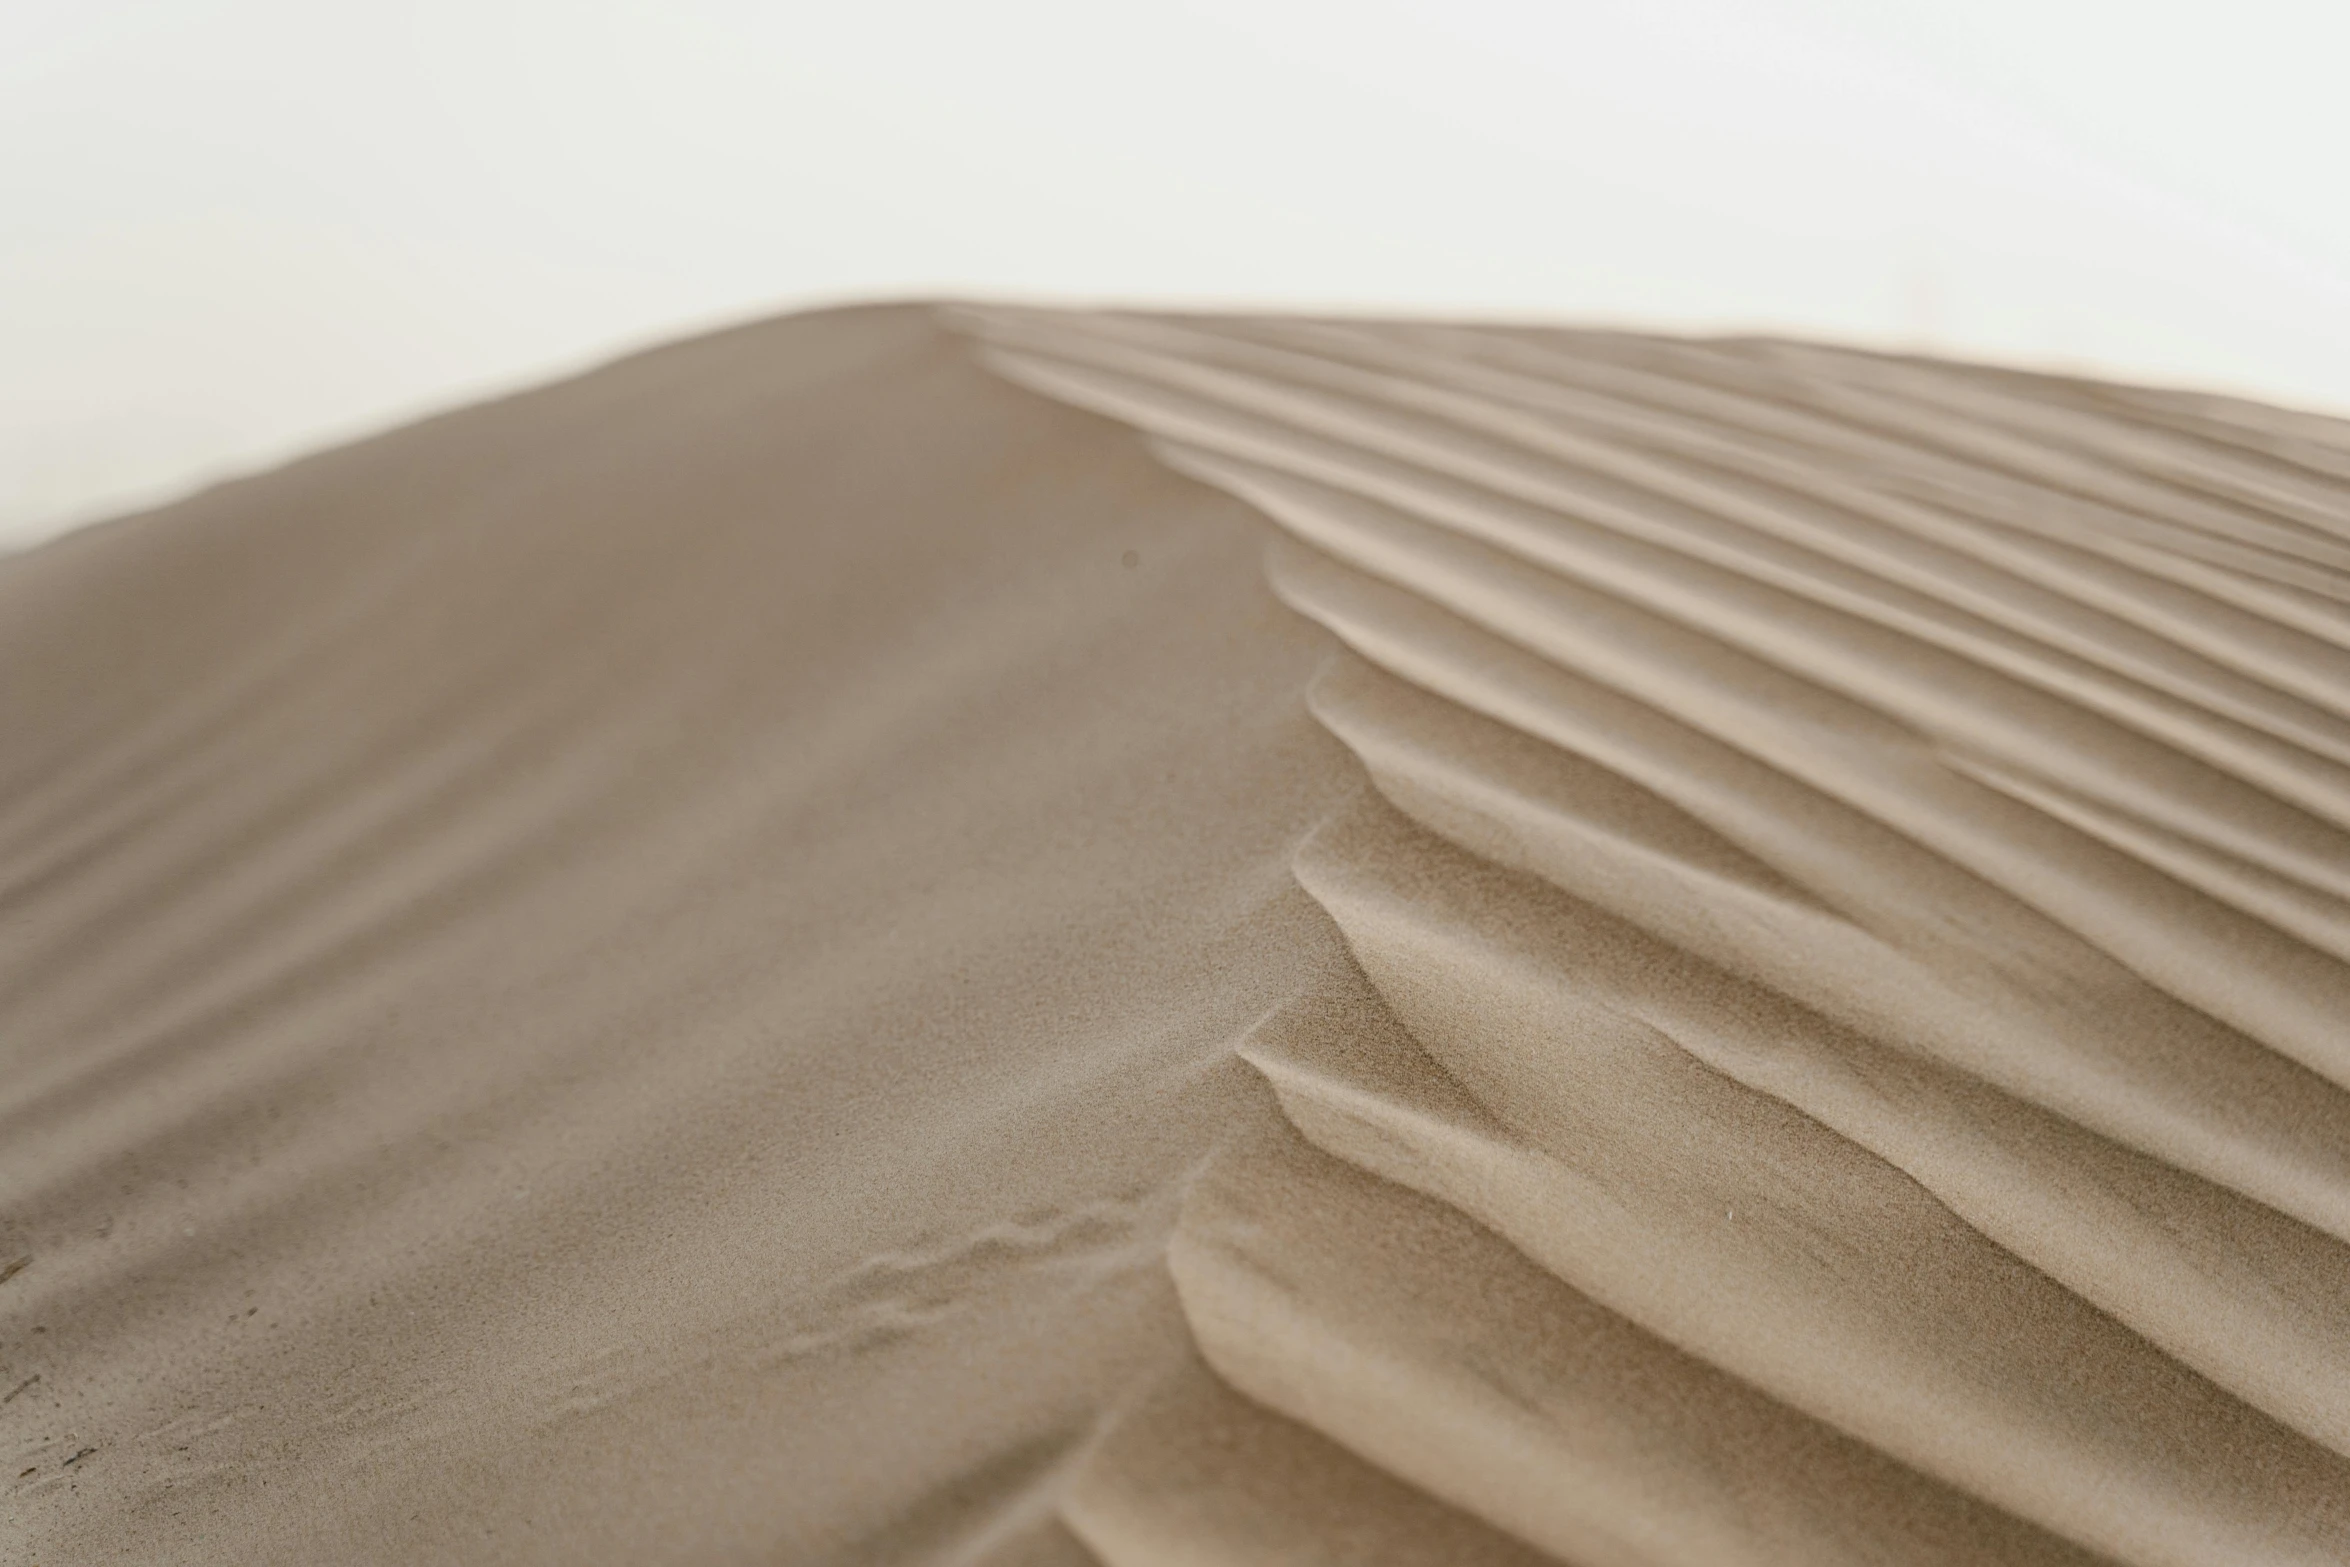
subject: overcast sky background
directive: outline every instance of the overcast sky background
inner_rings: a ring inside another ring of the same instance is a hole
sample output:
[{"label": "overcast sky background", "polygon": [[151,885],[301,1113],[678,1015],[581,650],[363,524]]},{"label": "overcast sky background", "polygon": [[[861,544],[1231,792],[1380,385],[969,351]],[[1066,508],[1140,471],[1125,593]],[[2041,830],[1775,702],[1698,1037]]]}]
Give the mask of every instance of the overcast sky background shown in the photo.
[{"label": "overcast sky background", "polygon": [[802,304],[919,293],[1365,309],[1787,331],[2226,388],[2350,411],[2349,5],[2329,0],[1239,0],[874,0],[825,6],[713,0],[428,0],[370,6],[309,0],[0,0],[0,548],[421,412],[568,370],[675,333]]}]

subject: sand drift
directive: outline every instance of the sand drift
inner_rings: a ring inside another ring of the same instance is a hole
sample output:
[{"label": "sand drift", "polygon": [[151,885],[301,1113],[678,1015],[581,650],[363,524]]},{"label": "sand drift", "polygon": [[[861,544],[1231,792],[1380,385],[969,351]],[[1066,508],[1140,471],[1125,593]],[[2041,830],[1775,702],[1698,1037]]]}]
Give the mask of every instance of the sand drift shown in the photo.
[{"label": "sand drift", "polygon": [[2350,1559],[2350,426],[2246,403],[1787,343],[1554,330],[959,307],[824,312],[717,335],[339,451],[0,563],[0,1183],[1,1424],[26,1558],[1028,1563],[2339,1563]]}]

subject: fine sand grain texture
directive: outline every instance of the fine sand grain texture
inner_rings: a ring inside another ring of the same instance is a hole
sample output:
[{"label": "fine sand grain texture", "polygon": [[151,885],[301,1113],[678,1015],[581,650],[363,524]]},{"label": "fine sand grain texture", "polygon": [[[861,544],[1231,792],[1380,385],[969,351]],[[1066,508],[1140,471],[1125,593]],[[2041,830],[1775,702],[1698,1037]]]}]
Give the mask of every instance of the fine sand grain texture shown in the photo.
[{"label": "fine sand grain texture", "polygon": [[348,448],[0,564],[0,1561],[745,1562],[1177,1567],[1295,1564],[2313,1564],[2350,1562],[2350,428],[2249,404],[1798,345],[1517,329],[902,306],[819,313],[718,334]]},{"label": "fine sand grain texture", "polygon": [[1189,1353],[1163,1253],[1186,1173],[1260,1093],[1231,1048],[1256,1017],[1346,963],[1338,935],[1287,869],[1294,843],[1362,784],[1303,696],[1330,643],[1265,587],[1262,525],[1240,505],[1161,469],[1127,433],[1005,384],[920,308],[793,318],[650,354],[573,383],[443,419],[72,539],[0,567],[6,901],[0,1132],[7,1257],[30,1259],[0,1289],[8,1388],[4,1528],[10,1561],[330,1562],[942,1561],[991,1532],[1053,1539],[1046,1493],[1107,1407]]}]

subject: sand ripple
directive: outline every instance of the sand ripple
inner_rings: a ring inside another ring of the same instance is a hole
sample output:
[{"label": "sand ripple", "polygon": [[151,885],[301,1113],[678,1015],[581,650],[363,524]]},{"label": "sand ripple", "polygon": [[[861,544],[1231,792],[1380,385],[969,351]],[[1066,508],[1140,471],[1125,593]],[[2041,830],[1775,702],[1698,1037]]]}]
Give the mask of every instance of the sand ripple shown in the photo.
[{"label": "sand ripple", "polygon": [[1279,596],[1343,643],[1312,704],[1378,788],[1307,843],[1294,870],[1345,934],[1368,986],[1276,1013],[1239,1046],[1278,1096],[1288,1127],[1222,1153],[1187,1204],[1171,1263],[1205,1370],[1138,1411],[1083,1475],[1069,1523],[1106,1561],[1523,1560],[1528,1547],[1583,1562],[2341,1562],[2350,1556],[2350,439],[2333,423],[2213,400],[1808,348],[1530,331],[988,311],[959,317],[1012,379],[1142,429],[1172,466],[1253,503],[1283,530],[1268,565]]}]

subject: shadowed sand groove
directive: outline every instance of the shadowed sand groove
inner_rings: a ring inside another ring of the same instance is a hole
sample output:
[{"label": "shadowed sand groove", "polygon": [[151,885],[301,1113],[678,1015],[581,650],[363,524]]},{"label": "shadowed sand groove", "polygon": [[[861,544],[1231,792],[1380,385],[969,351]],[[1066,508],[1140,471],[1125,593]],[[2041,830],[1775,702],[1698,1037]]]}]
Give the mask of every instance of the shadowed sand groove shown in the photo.
[{"label": "shadowed sand groove", "polygon": [[[1296,1130],[1227,1148],[1186,1203],[1170,1261],[1199,1348],[1232,1388],[1389,1476],[1360,1494],[1403,1518],[1397,1483],[1543,1551],[1580,1562],[1932,1561],[2341,1562],[2350,1552],[2350,442],[2335,423],[2204,399],[1790,345],[1402,325],[979,310],[958,317],[1011,379],[1138,427],[1173,467],[1252,503],[1285,533],[1268,556],[1274,590],[1347,646],[1311,693],[1314,715],[1364,763],[1379,793],[1324,826],[1294,863],[1376,991],[1280,1011],[1240,1043]],[[1272,1559],[1204,1526],[1142,1561]],[[1098,1494],[1136,1494],[1142,1436],[1090,1460]]]}]

